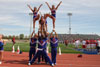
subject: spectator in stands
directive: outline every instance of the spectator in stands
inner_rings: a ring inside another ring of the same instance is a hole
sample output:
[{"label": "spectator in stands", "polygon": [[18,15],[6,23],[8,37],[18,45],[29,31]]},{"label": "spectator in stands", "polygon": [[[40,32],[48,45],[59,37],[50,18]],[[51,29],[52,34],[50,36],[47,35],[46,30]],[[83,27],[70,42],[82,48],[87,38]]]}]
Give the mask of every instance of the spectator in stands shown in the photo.
[{"label": "spectator in stands", "polygon": [[97,49],[99,55],[100,53],[100,39],[96,42],[99,43],[97,45]]},{"label": "spectator in stands", "polygon": [[79,48],[80,40],[78,38],[75,42],[75,48],[78,49]]},{"label": "spectator in stands", "polygon": [[90,40],[88,39],[87,38],[86,43],[87,51],[89,51],[90,47]]},{"label": "spectator in stands", "polygon": [[68,44],[68,40],[64,40],[66,41],[64,42],[67,47]]},{"label": "spectator in stands", "polygon": [[84,39],[82,42],[82,48],[85,49],[86,47],[86,41]]},{"label": "spectator in stands", "polygon": [[15,37],[14,35],[12,39],[13,47],[16,42],[15,41]]}]

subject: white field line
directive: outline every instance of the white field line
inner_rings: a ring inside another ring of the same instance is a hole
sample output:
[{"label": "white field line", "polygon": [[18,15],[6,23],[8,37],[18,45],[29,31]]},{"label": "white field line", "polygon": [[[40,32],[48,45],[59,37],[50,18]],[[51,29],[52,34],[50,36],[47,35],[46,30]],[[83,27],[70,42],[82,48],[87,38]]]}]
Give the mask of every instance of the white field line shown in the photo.
[{"label": "white field line", "polygon": [[100,60],[89,60],[91,61],[87,60],[80,60],[82,61],[78,60],[77,61],[75,60],[56,60],[59,61],[64,61],[75,62],[73,61],[78,62],[99,62]]},{"label": "white field line", "polygon": [[100,65],[92,65],[88,64],[84,65],[80,64],[56,64],[58,65],[62,65],[66,66],[64,65],[75,66],[84,66],[93,67],[97,66],[100,67]]}]

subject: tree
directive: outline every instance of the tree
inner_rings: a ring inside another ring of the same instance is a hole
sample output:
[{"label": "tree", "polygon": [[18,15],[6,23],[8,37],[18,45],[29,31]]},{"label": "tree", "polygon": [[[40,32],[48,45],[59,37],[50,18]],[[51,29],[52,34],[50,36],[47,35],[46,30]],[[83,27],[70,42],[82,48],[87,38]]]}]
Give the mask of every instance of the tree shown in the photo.
[{"label": "tree", "polygon": [[19,39],[19,36],[15,36],[15,39]]},{"label": "tree", "polygon": [[12,39],[14,37],[10,35],[9,34],[8,39]]},{"label": "tree", "polygon": [[24,34],[20,34],[20,39],[24,39]]}]

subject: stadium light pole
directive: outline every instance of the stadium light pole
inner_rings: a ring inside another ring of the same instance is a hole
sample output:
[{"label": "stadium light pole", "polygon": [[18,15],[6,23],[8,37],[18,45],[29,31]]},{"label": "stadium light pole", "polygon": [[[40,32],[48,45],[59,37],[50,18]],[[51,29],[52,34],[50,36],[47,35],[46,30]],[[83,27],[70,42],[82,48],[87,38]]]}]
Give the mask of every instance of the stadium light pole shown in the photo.
[{"label": "stadium light pole", "polygon": [[72,13],[68,13],[69,19],[69,34],[71,34],[71,19]]},{"label": "stadium light pole", "polygon": [[33,18],[32,20],[33,13],[29,13],[30,19],[30,37],[31,35],[32,26]]}]

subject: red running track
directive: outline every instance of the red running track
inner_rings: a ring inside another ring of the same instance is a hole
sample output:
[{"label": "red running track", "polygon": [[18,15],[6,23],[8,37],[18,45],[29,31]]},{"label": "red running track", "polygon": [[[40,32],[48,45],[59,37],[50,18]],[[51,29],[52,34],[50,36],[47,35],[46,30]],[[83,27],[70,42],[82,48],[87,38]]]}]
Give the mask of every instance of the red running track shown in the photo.
[{"label": "red running track", "polygon": [[[84,57],[80,58],[76,57],[79,55],[77,54],[64,54],[60,55],[57,55],[57,65],[53,67],[100,67],[100,55],[89,55],[83,54],[82,56]],[[2,64],[1,63],[0,67],[51,67],[51,66],[46,64],[42,62],[42,64],[41,64],[37,65],[39,64],[34,64],[30,66],[26,65],[28,64],[28,52],[25,52],[21,54],[18,54],[10,52],[4,52],[4,58]],[[49,55],[50,57],[50,54]]]}]

